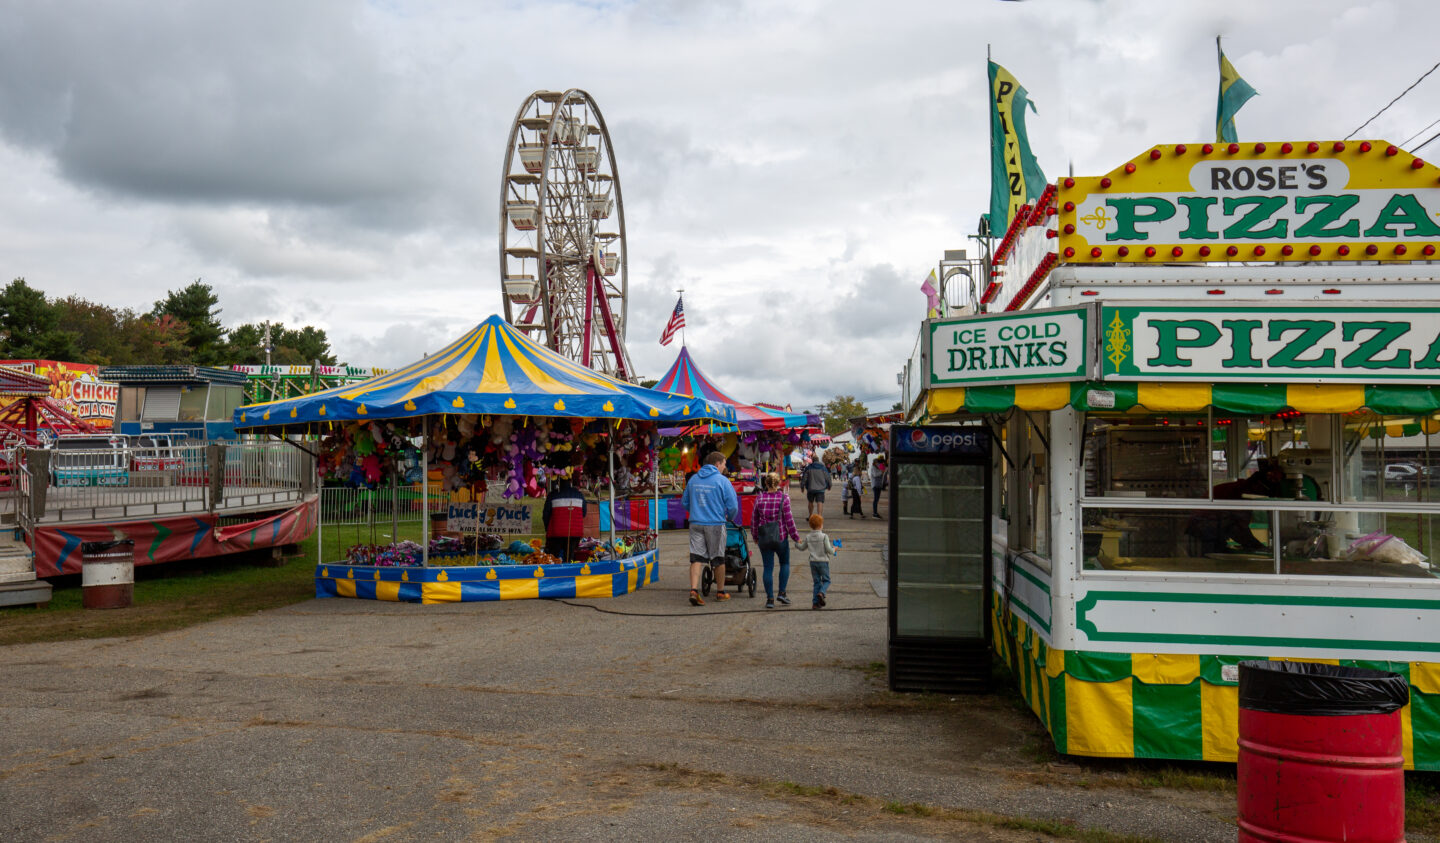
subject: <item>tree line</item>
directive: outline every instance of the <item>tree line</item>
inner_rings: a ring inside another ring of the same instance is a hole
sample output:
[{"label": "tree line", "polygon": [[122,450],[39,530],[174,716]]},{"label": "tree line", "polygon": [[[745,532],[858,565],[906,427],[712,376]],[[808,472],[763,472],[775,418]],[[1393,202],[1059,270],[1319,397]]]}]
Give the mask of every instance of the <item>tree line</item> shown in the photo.
[{"label": "tree line", "polygon": [[[144,314],[128,308],[116,308],[74,296],[53,300],[18,277],[0,292],[0,359],[43,359],[107,365],[181,364],[207,366],[265,363],[264,324],[249,323],[226,329],[220,320],[219,298],[209,285],[198,279],[180,290],[172,290]],[[271,364],[281,365],[336,364],[324,330],[309,326],[293,329],[271,322]]]}]

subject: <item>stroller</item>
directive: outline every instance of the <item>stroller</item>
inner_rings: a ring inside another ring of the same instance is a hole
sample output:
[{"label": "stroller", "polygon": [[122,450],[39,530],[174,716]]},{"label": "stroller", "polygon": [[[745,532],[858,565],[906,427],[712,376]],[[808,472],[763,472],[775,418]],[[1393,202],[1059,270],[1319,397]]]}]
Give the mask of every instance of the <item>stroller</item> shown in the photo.
[{"label": "stroller", "polygon": [[[737,592],[748,590],[748,596],[753,598],[756,590],[757,576],[751,561],[751,555],[743,528],[732,523],[727,523],[725,543],[725,580],[723,585],[736,587]],[[701,594],[708,596],[714,580],[714,568],[706,564],[701,573]]]}]

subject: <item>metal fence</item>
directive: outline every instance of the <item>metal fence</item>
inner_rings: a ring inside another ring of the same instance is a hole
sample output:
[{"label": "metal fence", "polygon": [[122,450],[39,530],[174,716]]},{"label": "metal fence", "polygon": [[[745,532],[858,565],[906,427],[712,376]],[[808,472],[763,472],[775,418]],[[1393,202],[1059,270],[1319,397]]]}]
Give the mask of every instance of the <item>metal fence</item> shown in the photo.
[{"label": "metal fence", "polygon": [[426,535],[424,523],[431,513],[444,513],[449,509],[448,493],[432,487],[427,497],[418,486],[406,485],[374,489],[339,487],[325,487],[320,492],[320,538],[319,559],[323,562],[342,560],[348,547],[359,544],[382,545],[407,540],[423,543]]},{"label": "metal fence", "polygon": [[185,445],[159,451],[124,448],[98,449],[18,449],[9,467],[17,481],[18,494],[12,501],[16,514],[31,524],[166,516],[230,509],[248,509],[297,503],[315,488],[313,456],[294,446],[283,442]]},{"label": "metal fence", "polygon": [[225,470],[219,507],[248,507],[300,501],[304,489],[313,489],[314,461],[310,454],[286,443],[249,443],[225,446],[224,451]]}]

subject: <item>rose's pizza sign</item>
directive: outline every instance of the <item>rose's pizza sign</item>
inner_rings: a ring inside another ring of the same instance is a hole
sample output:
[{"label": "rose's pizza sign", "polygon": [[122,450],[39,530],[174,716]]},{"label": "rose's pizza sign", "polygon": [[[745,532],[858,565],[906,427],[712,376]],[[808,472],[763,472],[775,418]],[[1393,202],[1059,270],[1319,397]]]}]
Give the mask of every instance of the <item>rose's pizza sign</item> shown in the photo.
[{"label": "rose's pizza sign", "polygon": [[1429,260],[1440,250],[1440,171],[1385,140],[1234,144],[1182,144],[1157,146],[1101,178],[1061,178],[1057,197],[1060,262],[1072,263],[1259,261],[1271,262]]}]

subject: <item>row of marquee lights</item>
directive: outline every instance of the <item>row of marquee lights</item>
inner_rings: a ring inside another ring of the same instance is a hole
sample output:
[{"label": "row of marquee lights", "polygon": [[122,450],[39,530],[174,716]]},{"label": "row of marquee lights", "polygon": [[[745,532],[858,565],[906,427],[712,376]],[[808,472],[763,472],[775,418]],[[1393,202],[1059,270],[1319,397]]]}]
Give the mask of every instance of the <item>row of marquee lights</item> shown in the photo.
[{"label": "row of marquee lights", "polygon": [[[1056,184],[1047,184],[1034,206],[1028,205],[1021,206],[998,247],[992,252],[991,265],[991,279],[981,298],[981,305],[989,305],[998,293],[1001,285],[998,279],[1004,272],[996,267],[1002,266],[1021,231],[1026,228],[1038,225],[1058,212],[1053,203],[1057,190]],[[1056,262],[1057,255],[1047,254],[1029,280],[1021,295],[1017,295],[1006,309],[1015,310],[1040,282]],[[1048,238],[1056,236],[1053,229],[1046,232]]]},{"label": "row of marquee lights", "polygon": [[[1278,249],[1259,244],[1244,250],[1234,244],[1224,248],[1223,256],[1240,260],[1259,258],[1278,260],[1342,259],[1352,257],[1352,246],[1343,243],[1335,245],[1310,245],[1299,252],[1293,244],[1281,244]],[[1085,253],[1068,246],[1060,252],[1063,259],[1100,260],[1110,256],[1114,259],[1182,259],[1189,255],[1195,259],[1209,258],[1216,253],[1207,245],[1189,248],[1174,246],[1162,254],[1154,245],[1133,251],[1126,245],[1107,248],[1093,246]],[[1237,155],[1244,151],[1263,156],[1271,147],[1260,141],[1247,150],[1238,142],[1221,146],[1209,143],[1200,145],[1197,157],[1214,155],[1218,149],[1228,156]],[[1387,248],[1370,242],[1355,257],[1402,259],[1410,257],[1410,247],[1401,242]],[[1333,141],[1328,152],[1335,157],[1349,151],[1357,158],[1373,151],[1376,147],[1369,140],[1347,145],[1346,141]],[[1323,145],[1312,140],[1299,149],[1291,142],[1283,142],[1278,148],[1281,155],[1313,155],[1321,152]],[[1151,162],[1160,162],[1165,156],[1160,148],[1152,148],[1145,157]],[[1437,250],[1435,244],[1427,244],[1418,250],[1421,257],[1433,257]],[[1176,158],[1190,154],[1190,146],[1178,143],[1172,149]],[[1417,171],[1426,167],[1423,159],[1412,156],[1408,169]],[[1384,157],[1393,158],[1403,151],[1389,143],[1383,150]],[[1116,183],[1107,175],[1097,181],[1101,190],[1108,190]],[[1124,175],[1135,175],[1139,167],[1132,160],[1122,167]],[[1076,188],[1077,179],[1068,177],[1060,181],[1065,189]],[[1073,213],[1077,207],[1073,201],[1066,201],[1061,209],[1066,213]],[[1075,223],[1066,223],[1062,230],[1066,236],[1075,234]],[[1056,238],[1060,232],[1047,231],[1047,237]]]},{"label": "row of marquee lights", "polygon": [[[1383,246],[1370,242],[1355,252],[1349,244],[1295,246],[1271,243],[1251,246],[1244,250],[1240,246],[1228,245],[1220,252],[1205,244],[1193,247],[1172,246],[1163,252],[1154,246],[1133,249],[1125,244],[1108,248],[1095,246],[1081,252],[1071,245],[1046,255],[1006,306],[1007,312],[1019,309],[1055,266],[1066,261],[1104,260],[1125,261],[1192,259],[1230,258],[1243,261],[1259,258],[1278,261],[1293,259],[1298,261],[1340,259],[1428,259],[1438,252],[1435,244],[1427,243],[1411,253],[1412,247],[1403,243]],[[981,305],[990,305],[1000,291],[1004,263],[1020,234],[1026,229],[1046,221],[1061,211],[1072,215],[1076,209],[1076,202],[1067,200],[1060,208],[1054,204],[1058,186],[1070,190],[1078,186],[1075,177],[1067,177],[1049,185],[1033,206],[1021,206],[992,256],[990,281],[981,297]],[[1239,143],[1220,145],[1206,143],[1199,145],[1197,158],[1216,154],[1217,149],[1229,157],[1245,151],[1258,155],[1267,153],[1271,146],[1260,141],[1247,150]],[[1333,141],[1327,151],[1335,157],[1348,151],[1355,156],[1364,156],[1378,148],[1368,140],[1348,145],[1345,141]],[[1322,151],[1322,143],[1311,141],[1299,147],[1287,141],[1278,146],[1281,155],[1313,155]],[[1075,223],[1066,223],[1061,230],[1047,229],[1044,236],[1048,239],[1075,235]],[[1381,149],[1385,158],[1397,157],[1403,151],[1392,143]],[[1188,144],[1177,144],[1171,148],[1175,157],[1182,157],[1192,152]],[[1157,163],[1165,157],[1161,148],[1152,148],[1145,157]],[[1423,159],[1412,156],[1407,169],[1417,171],[1426,167]],[[1109,175],[1098,179],[1100,190],[1107,190],[1116,184]],[[1139,168],[1133,160],[1120,168],[1125,175],[1134,175]]]}]

